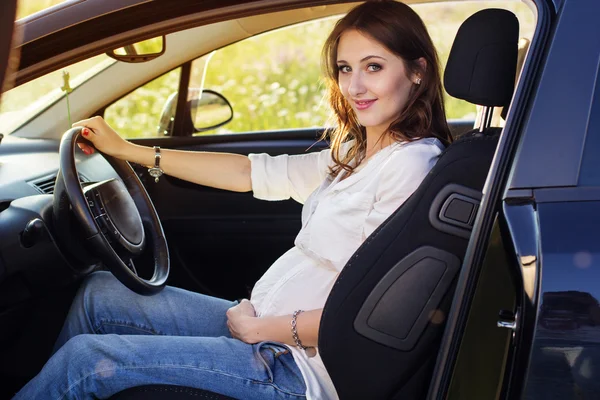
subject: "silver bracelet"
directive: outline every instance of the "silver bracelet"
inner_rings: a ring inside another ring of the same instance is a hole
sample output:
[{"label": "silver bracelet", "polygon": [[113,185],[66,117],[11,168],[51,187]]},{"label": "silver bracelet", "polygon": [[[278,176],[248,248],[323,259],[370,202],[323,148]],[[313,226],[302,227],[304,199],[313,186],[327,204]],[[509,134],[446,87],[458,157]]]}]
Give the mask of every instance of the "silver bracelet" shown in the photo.
[{"label": "silver bracelet", "polygon": [[306,351],[307,347],[303,346],[298,336],[297,329],[297,318],[300,313],[305,312],[302,310],[295,310],[292,316],[291,325],[292,336],[297,347],[301,349]]},{"label": "silver bracelet", "polygon": [[296,345],[299,349],[304,350],[308,357],[314,357],[316,354],[316,347],[310,347],[304,346],[299,338],[297,331],[297,318],[300,313],[305,312],[302,310],[295,310],[292,316],[291,325],[292,336]]}]

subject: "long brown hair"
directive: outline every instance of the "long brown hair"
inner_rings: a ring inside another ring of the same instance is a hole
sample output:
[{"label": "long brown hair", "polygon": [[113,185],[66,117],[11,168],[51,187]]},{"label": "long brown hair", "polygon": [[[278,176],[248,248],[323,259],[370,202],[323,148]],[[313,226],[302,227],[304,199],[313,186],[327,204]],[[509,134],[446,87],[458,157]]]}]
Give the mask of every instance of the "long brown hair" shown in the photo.
[{"label": "long brown hair", "polygon": [[[402,3],[390,0],[368,1],[352,9],[345,17],[338,21],[325,43],[322,53],[322,61],[330,106],[334,113],[333,117],[337,127],[324,132],[323,139],[330,138],[334,165],[329,171],[334,176],[343,169],[351,173],[366,156],[366,128],[361,126],[353,109],[340,91],[338,79],[337,52],[340,37],[345,31],[353,29],[376,40],[403,60],[408,74],[418,73],[421,78],[421,85],[414,85],[404,108],[388,128],[388,133],[398,142],[415,140],[426,137],[437,137],[445,146],[451,142],[452,138],[446,121],[439,62],[435,48],[421,18],[408,6]],[[356,140],[345,156],[340,154],[341,145],[348,140]],[[426,67],[424,71],[419,62],[420,57],[426,61]],[[354,158],[358,162],[353,166],[349,165]]]}]

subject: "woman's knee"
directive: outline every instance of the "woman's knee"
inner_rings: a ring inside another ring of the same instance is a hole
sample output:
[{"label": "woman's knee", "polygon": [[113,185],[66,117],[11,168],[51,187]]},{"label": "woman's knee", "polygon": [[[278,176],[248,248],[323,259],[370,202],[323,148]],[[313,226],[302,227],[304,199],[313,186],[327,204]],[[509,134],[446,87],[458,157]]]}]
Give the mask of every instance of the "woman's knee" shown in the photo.
[{"label": "woman's knee", "polygon": [[73,337],[67,341],[53,357],[50,362],[53,362],[60,366],[59,370],[65,371],[69,377],[70,380],[77,379],[92,373],[104,374],[109,373],[115,367],[115,360],[111,359],[111,350],[106,340],[106,335],[82,334]]},{"label": "woman's knee", "polygon": [[108,350],[102,347],[102,343],[94,339],[100,335],[82,334],[71,338],[57,351],[50,358],[40,373],[21,390],[15,398],[22,399],[53,398],[72,398],[75,392],[83,392],[80,387],[89,382],[88,378],[98,374],[108,374],[114,362],[108,361],[104,353]]}]

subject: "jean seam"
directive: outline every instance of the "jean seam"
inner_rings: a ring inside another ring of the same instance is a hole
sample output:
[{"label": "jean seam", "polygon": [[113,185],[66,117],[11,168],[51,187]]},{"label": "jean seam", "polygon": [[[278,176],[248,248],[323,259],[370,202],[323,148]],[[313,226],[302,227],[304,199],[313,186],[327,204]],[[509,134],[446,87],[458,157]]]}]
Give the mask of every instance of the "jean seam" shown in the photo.
[{"label": "jean seam", "polygon": [[160,332],[148,327],[135,324],[125,321],[101,320],[97,324],[96,328],[94,329],[94,333],[99,334],[101,329],[106,325],[115,326],[125,327],[129,328],[136,329],[143,332],[155,335],[165,335]]},{"label": "jean seam", "polygon": [[191,369],[212,372],[256,384],[267,385],[272,387],[279,392],[298,397],[306,398],[306,394],[297,394],[286,391],[279,388],[271,382],[263,382],[234,375],[217,370],[208,368],[205,368],[189,365],[157,364],[158,365],[146,366],[120,366],[116,368],[108,368],[100,370],[94,370],[94,372],[89,373],[68,387],[58,399],[59,400],[63,399],[73,388],[88,378],[95,375],[100,375],[107,372],[113,372],[118,369],[125,370],[160,368],[166,367],[180,369]]}]

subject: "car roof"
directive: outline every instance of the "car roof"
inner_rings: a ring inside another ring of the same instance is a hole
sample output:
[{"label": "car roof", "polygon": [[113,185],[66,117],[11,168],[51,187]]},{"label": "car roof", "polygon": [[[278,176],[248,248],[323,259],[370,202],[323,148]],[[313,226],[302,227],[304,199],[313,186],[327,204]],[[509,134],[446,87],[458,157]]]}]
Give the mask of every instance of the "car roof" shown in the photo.
[{"label": "car roof", "polygon": [[[296,23],[310,20],[320,9],[330,7],[346,11],[358,2],[354,0],[178,0],[164,1],[138,0],[115,0],[108,2],[104,0],[69,0],[22,19],[17,22],[22,27],[23,35],[21,45],[21,61],[16,78],[17,86],[51,71],[65,66],[131,43],[199,26],[264,14],[299,9],[307,10],[310,12],[298,12],[291,23]],[[410,0],[406,3],[426,3],[432,0]],[[287,26],[284,22],[276,27]],[[271,27],[262,31],[275,28]]]},{"label": "car roof", "polygon": [[[116,0],[109,2],[102,0],[70,0],[18,21],[23,29],[23,40],[21,44],[21,61],[17,78],[17,85],[48,72],[49,68],[56,69],[70,63],[85,59],[129,43],[197,26],[259,14],[297,8],[320,6],[335,3],[350,3],[346,1],[300,0],[278,0],[274,1],[254,0],[209,0],[205,1],[189,0],[158,1],[138,0]],[[34,68],[38,64],[43,68]]]},{"label": "car roof", "polygon": [[108,2],[100,0],[89,0],[85,1],[77,0],[67,0],[20,19],[16,23],[23,26],[23,32],[22,45],[78,24],[134,6],[147,2],[149,0],[115,0]]}]

